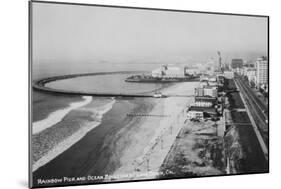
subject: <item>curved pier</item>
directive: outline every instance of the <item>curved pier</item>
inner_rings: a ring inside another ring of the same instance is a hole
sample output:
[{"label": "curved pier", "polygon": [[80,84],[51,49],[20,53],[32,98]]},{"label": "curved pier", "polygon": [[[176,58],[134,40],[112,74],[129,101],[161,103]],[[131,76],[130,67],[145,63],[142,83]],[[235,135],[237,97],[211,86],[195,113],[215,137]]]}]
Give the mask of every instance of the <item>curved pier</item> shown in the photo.
[{"label": "curved pier", "polygon": [[50,88],[51,87],[46,87],[45,84],[55,81],[60,80],[73,78],[78,77],[91,76],[100,75],[104,75],[123,74],[129,74],[144,73],[146,72],[136,71],[122,71],[118,72],[106,72],[90,73],[74,74],[57,76],[45,78],[38,80],[33,83],[33,88],[37,90],[52,93],[56,93],[70,95],[78,95],[95,96],[114,97],[154,97],[153,94],[135,94],[117,93],[103,93],[93,92],[75,91],[58,89]]}]

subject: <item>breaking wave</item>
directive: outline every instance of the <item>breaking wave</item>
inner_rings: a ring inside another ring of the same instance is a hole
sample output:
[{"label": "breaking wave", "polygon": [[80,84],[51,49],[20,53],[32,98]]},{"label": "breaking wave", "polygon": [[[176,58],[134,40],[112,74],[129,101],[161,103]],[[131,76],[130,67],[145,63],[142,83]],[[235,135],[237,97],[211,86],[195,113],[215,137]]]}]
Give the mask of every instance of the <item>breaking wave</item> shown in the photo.
[{"label": "breaking wave", "polygon": [[[96,127],[101,124],[101,121],[104,114],[111,110],[116,100],[112,99],[110,102],[105,104],[101,106],[96,107],[91,110],[96,121],[92,121],[84,123],[82,127],[73,134],[63,140],[50,150],[43,156],[35,162],[33,164],[33,172],[35,171],[46,164],[65,151],[81,139],[90,131]],[[86,105],[86,103],[83,104]]]},{"label": "breaking wave", "polygon": [[90,96],[83,96],[84,101],[70,103],[68,107],[63,109],[52,112],[48,117],[42,120],[34,122],[32,125],[32,134],[36,134],[52,126],[61,121],[66,114],[73,110],[84,106],[88,104],[92,101],[92,97]]}]

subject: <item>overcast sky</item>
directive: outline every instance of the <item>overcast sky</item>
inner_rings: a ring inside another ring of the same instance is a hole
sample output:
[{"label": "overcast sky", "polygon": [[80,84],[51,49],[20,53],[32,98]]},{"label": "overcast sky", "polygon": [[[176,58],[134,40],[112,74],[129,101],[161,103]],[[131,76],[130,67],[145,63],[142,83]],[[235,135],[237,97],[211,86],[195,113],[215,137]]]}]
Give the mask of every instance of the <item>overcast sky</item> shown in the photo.
[{"label": "overcast sky", "polygon": [[183,61],[202,56],[202,61],[211,55],[216,56],[217,49],[221,51],[223,55],[232,53],[237,55],[251,53],[261,54],[266,53],[267,47],[267,19],[262,17],[251,17],[177,12],[130,9],[86,6],[79,6],[56,4],[33,3],[33,64],[50,64],[83,62],[87,63],[101,61],[107,61],[112,62],[117,61],[145,61],[149,62],[165,60],[172,61]]}]

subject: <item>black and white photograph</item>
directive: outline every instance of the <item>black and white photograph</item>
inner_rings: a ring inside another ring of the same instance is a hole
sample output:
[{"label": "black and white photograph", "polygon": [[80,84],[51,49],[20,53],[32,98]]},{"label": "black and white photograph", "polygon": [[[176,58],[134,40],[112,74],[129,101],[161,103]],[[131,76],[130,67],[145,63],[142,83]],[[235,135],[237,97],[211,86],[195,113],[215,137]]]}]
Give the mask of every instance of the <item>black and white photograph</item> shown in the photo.
[{"label": "black and white photograph", "polygon": [[29,1],[29,78],[30,90],[29,159],[30,187],[46,187],[156,180],[265,173],[269,173],[269,16],[260,15],[191,11],[68,3]]}]

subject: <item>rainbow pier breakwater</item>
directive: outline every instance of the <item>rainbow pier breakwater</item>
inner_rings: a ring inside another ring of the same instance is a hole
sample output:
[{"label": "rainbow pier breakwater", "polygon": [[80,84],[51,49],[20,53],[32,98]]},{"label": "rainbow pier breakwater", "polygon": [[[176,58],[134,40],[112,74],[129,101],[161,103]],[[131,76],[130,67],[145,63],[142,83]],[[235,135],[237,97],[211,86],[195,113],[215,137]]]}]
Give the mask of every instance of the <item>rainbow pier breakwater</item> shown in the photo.
[{"label": "rainbow pier breakwater", "polygon": [[[155,98],[155,93],[153,92],[157,92],[156,90],[149,93],[135,93],[137,94],[131,93],[107,93],[97,92],[77,91],[69,90],[53,88],[47,87],[46,84],[52,82],[60,80],[69,79],[79,77],[93,76],[102,75],[126,74],[142,74],[147,72],[139,71],[120,71],[118,72],[106,72],[90,73],[74,74],[57,76],[40,79],[34,82],[33,83],[33,89],[40,91],[51,93],[61,94],[66,95],[77,95],[90,96],[111,97],[127,97],[131,98],[136,97],[142,97]],[[166,94],[162,96],[159,98],[172,97],[190,97],[195,95],[190,95],[170,94]]]},{"label": "rainbow pier breakwater", "polygon": [[96,92],[76,91],[70,90],[56,89],[45,86],[45,84],[56,81],[61,80],[79,77],[91,76],[100,75],[104,75],[123,74],[130,74],[143,73],[145,72],[137,71],[122,71],[118,72],[106,72],[90,73],[74,74],[57,76],[40,79],[34,82],[33,83],[32,87],[36,90],[42,91],[44,92],[61,94],[68,95],[78,95],[95,96],[114,97],[154,97],[154,95],[152,94],[136,94],[116,93],[102,93]]}]

